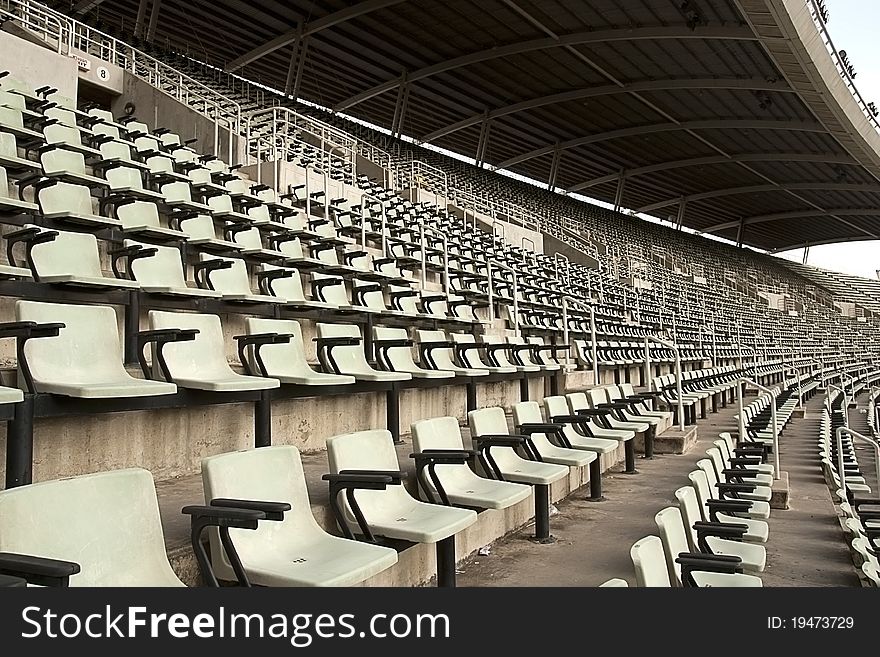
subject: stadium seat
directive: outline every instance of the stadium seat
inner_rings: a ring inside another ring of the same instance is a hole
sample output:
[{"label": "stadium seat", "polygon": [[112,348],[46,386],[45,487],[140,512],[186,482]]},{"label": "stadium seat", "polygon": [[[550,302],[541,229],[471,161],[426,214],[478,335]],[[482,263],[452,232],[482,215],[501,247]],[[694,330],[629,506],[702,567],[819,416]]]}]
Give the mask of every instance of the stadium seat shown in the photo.
[{"label": "stadium seat", "polygon": [[[206,504],[213,507],[249,508],[264,511],[268,520],[261,523],[255,531],[235,530],[228,532],[249,581],[256,586],[354,586],[397,563],[397,552],[390,548],[333,536],[320,527],[312,514],[300,454],[294,446],[273,446],[208,457],[201,462]],[[219,580],[235,580],[234,569],[221,542],[222,529],[210,531],[211,568]]]},{"label": "stadium seat", "polygon": [[[403,485],[405,474],[401,472],[390,433],[383,430],[369,430],[331,437],[327,441],[327,446],[330,474],[323,476],[329,482],[331,505],[338,524],[347,538],[354,538],[356,533],[373,543],[375,536],[417,543],[436,544],[437,560],[437,582],[439,586],[455,586],[455,535],[477,522],[477,514],[472,510],[426,503],[414,498]],[[340,502],[339,495],[346,491],[345,499]]]}]

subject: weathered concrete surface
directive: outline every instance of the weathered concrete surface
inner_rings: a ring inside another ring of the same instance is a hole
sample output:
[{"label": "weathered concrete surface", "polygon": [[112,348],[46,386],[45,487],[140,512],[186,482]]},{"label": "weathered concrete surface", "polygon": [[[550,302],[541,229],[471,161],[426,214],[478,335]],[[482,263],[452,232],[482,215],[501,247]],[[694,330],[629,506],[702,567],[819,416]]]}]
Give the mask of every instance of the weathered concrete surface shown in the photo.
[{"label": "weathered concrete surface", "polygon": [[[527,532],[519,531],[494,544],[490,555],[473,557],[463,564],[459,586],[596,586],[613,577],[624,578],[633,587],[635,580],[628,549],[636,540],[657,532],[653,516],[664,507],[677,504],[673,491],[688,484],[687,474],[721,431],[736,430],[732,417],[736,408],[729,407],[699,422],[698,438],[694,449],[685,455],[661,455],[650,461],[638,460],[639,475],[625,476],[617,468],[605,478],[605,502],[595,504],[573,497],[559,505],[559,514],[553,518],[553,533],[559,540],[553,545],[535,545],[527,540]],[[839,528],[830,496],[822,478],[816,453],[818,425],[799,420],[786,429],[780,452],[783,468],[789,472],[792,491],[791,510],[773,510],[770,520],[770,539],[767,544],[768,566],[762,577],[765,586],[858,586],[858,580]]]}]

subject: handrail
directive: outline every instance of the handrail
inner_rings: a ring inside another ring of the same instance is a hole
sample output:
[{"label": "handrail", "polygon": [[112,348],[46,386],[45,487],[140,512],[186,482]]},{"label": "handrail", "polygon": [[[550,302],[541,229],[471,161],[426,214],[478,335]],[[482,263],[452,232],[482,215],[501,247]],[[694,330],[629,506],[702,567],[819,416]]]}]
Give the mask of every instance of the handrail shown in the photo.
[{"label": "handrail", "polygon": [[679,430],[684,432],[685,428],[684,417],[684,406],[681,383],[682,375],[680,351],[678,345],[673,342],[654,336],[645,336],[644,341],[645,358],[644,363],[644,377],[646,382],[651,381],[650,372],[650,342],[655,342],[673,350],[675,355],[675,375]]},{"label": "handrail", "polygon": [[798,407],[803,409],[803,403],[802,380],[800,370],[792,365],[793,366],[783,366],[783,375],[793,371],[797,379],[799,400]]},{"label": "handrail", "polygon": [[531,243],[531,250],[534,254],[536,243],[530,238],[525,236],[521,238],[522,258],[522,262],[525,263],[527,259],[526,255],[525,246],[526,242]]},{"label": "handrail", "polygon": [[494,280],[492,274],[492,270],[493,264],[500,269],[510,272],[512,277],[512,292],[513,304],[514,326],[514,333],[516,337],[520,337],[519,321],[518,284],[516,271],[511,267],[505,264],[490,259],[486,259],[487,273],[489,313],[490,324],[495,319],[494,310]]},{"label": "handrail", "polygon": [[737,381],[738,415],[740,434],[740,438],[745,440],[746,436],[746,429],[743,405],[743,384],[750,385],[770,395],[771,421],[772,426],[774,459],[775,463],[774,470],[774,479],[779,480],[780,474],[779,431],[777,420],[777,412],[776,405],[777,393],[753,380],[746,377],[740,377]]},{"label": "handrail", "polygon": [[847,67],[843,62],[837,49],[832,40],[816,0],[805,0],[811,11],[813,21],[821,38],[845,83],[856,101],[875,129],[880,129],[880,123],[859,91]]},{"label": "handrail", "polygon": [[[833,389],[839,391],[843,397],[843,418],[844,426],[848,426],[848,414],[847,410],[849,406],[849,402],[847,393],[843,388],[833,384],[828,384],[827,387],[829,389]],[[831,402],[830,397],[825,397],[828,401],[828,410],[830,415],[831,409]]]},{"label": "handrail", "polygon": [[445,233],[429,226],[424,226],[424,217],[419,217],[420,237],[420,248],[422,257],[421,270],[421,275],[422,289],[425,289],[427,280],[427,259],[425,233],[427,232],[435,234],[441,238],[443,246],[443,278],[444,292],[448,296],[450,289],[448,259],[448,239]]},{"label": "handrail", "polygon": [[369,200],[378,202],[380,206],[382,219],[381,226],[381,237],[382,253],[383,257],[387,257],[387,238],[386,234],[387,214],[387,210],[384,201],[371,194],[365,192],[361,194],[361,244],[362,248],[366,249],[366,207],[365,200]]},{"label": "handrail", "polygon": [[835,432],[837,455],[837,470],[841,488],[846,489],[846,478],[844,466],[842,443],[842,437],[844,433],[861,440],[871,445],[874,449],[875,473],[877,480],[878,489],[880,489],[880,444],[872,438],[868,437],[845,426],[840,426]]}]

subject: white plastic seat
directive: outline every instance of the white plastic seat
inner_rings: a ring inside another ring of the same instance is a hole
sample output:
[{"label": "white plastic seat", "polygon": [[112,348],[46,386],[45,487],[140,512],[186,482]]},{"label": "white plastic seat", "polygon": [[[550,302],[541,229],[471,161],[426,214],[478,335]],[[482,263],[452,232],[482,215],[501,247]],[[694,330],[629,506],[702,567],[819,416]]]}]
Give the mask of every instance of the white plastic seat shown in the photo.
[{"label": "white plastic seat", "polygon": [[[751,509],[747,516],[752,518],[765,519],[769,517],[770,513],[770,507],[769,503],[772,493],[768,487],[756,486],[753,491],[747,492],[737,492],[736,498],[748,500],[753,502]],[[711,490],[715,493],[720,492],[718,487],[719,481],[714,467],[710,459],[699,459],[696,464],[697,468],[701,470],[705,474]],[[723,499],[723,495],[719,494],[718,497]]]},{"label": "white plastic seat", "polygon": [[[651,409],[640,408],[639,413],[644,416],[661,418],[659,419],[671,420],[673,416],[672,411],[666,411]],[[616,386],[619,398],[630,397],[636,394],[632,384],[620,384]],[[610,401],[614,401],[612,389],[613,388],[609,387],[605,389]]]},{"label": "white plastic seat", "polygon": [[[734,451],[737,447],[736,441],[729,432],[719,432],[719,440],[714,443],[722,450],[726,460],[734,456]],[[775,472],[775,468],[773,464],[767,463],[762,463],[754,465],[748,467],[751,469],[755,469],[763,473],[773,476]],[[727,445],[726,449],[721,445],[717,443],[720,441]]]},{"label": "white plastic seat", "polygon": [[[584,423],[594,435],[589,436],[580,434],[570,423],[565,423],[563,429],[566,438],[573,448],[585,450],[601,454],[613,452],[619,447],[619,440],[615,438],[608,438],[603,435],[611,432],[599,428],[585,419]],[[562,396],[549,396],[544,398],[543,402],[548,421],[552,422],[554,417],[566,416],[571,414],[567,400]]]},{"label": "white plastic seat", "polygon": [[[419,543],[436,543],[453,536],[476,522],[477,514],[472,510],[444,506],[423,502],[413,497],[402,484],[389,484],[385,490],[359,490],[355,492],[355,498],[370,529],[376,535]],[[346,471],[399,471],[400,467],[390,432],[383,430],[369,430],[330,437],[327,441],[327,452],[330,470],[334,475]],[[357,527],[347,500],[341,500],[344,519],[350,527]]]},{"label": "white plastic seat", "polygon": [[[705,474],[702,470],[696,470],[689,473],[688,477],[695,492],[700,506],[701,516],[704,521],[710,521],[726,523],[739,523],[745,525],[748,529],[747,533],[743,536],[743,540],[765,543],[769,537],[769,524],[762,520],[745,517],[726,512],[716,511],[713,517],[710,513],[709,499],[716,499],[711,497],[708,481]],[[748,510],[738,512],[744,515]],[[739,505],[745,507],[748,503]]]},{"label": "white plastic seat", "polygon": [[[637,433],[643,433],[648,431],[651,426],[651,422],[646,419],[637,421],[623,420],[618,419],[613,413],[605,416],[612,429],[631,431]],[[607,403],[607,398],[604,388],[592,388],[585,393],[583,393],[588,403],[588,408],[600,409],[601,405]]]},{"label": "white plastic seat", "polygon": [[530,369],[526,371],[534,371],[556,372],[560,370],[561,366],[557,364],[544,364],[536,361],[532,358],[531,351],[532,345],[523,338],[518,336],[506,336],[507,343],[511,345],[518,357],[525,367],[530,368],[534,367],[534,370]]},{"label": "white plastic seat", "polygon": [[[488,369],[482,368],[471,368],[458,366],[455,362],[452,347],[440,347],[436,348],[431,348],[428,357],[437,370],[454,372],[458,375],[472,377],[477,376],[488,376],[490,373]],[[445,343],[449,341],[445,332],[440,330],[428,330],[418,329],[417,334],[419,343]]]},{"label": "white plastic seat", "polygon": [[[659,531],[662,547],[662,555],[652,555],[653,559],[659,556],[665,557],[668,578],[679,586],[683,586],[681,564],[676,562],[676,558],[683,553],[689,554],[700,553],[691,546],[689,542],[683,516],[680,509],[675,507],[666,507],[655,515],[655,522]],[[699,587],[762,587],[762,581],[754,575],[735,573],[722,573],[702,571],[696,571],[692,573],[694,582]]]},{"label": "white plastic seat", "polygon": [[411,346],[382,346],[381,341],[408,341],[408,333],[406,329],[400,328],[378,327],[373,327],[374,341],[378,361],[384,365],[388,371],[411,373],[413,378],[428,379],[446,379],[455,377],[455,372],[425,369],[416,364],[413,358]]},{"label": "white plastic seat", "polygon": [[[723,471],[729,469],[729,465],[724,460],[720,451],[717,447],[712,447],[706,450],[706,453],[712,462],[720,478]],[[758,473],[753,476],[743,477],[742,482],[751,484],[771,487],[773,482],[773,476],[765,473]],[[745,467],[742,472],[748,472],[751,470]]]},{"label": "white plastic seat", "polygon": [[[491,454],[501,475],[505,480],[534,485],[548,485],[569,475],[569,467],[555,464],[523,459],[512,447],[506,446],[491,447]],[[472,439],[492,435],[510,435],[504,410],[500,406],[469,411],[468,418]],[[477,449],[480,442],[474,439],[474,445]]]},{"label": "white plastic seat", "polygon": [[[264,263],[260,268],[260,272],[266,275],[265,282],[261,284],[261,290],[268,292],[280,303],[293,307],[301,307],[309,309],[324,309],[331,310],[337,307],[332,304],[306,299],[303,289],[299,271],[295,269]],[[270,272],[277,272],[285,275],[276,277]]]},{"label": "white plastic seat", "polygon": [[55,237],[50,241],[33,244],[30,249],[30,258],[34,271],[35,278],[39,282],[94,289],[132,289],[140,287],[136,281],[105,277],[102,273],[97,239],[93,234],[51,230],[28,224],[24,226],[24,230],[31,229],[39,234],[54,233]]},{"label": "white plastic seat", "polygon": [[[217,315],[159,311],[153,310],[148,313],[150,330],[171,329],[195,329],[199,331],[193,340],[181,342],[170,342],[164,345],[162,353],[172,379],[179,387],[217,392],[264,390],[279,387],[280,383],[277,379],[243,375],[235,373],[228,364],[220,319]],[[155,369],[157,356],[154,351],[153,356]]]},{"label": "white plastic seat", "polygon": [[[206,214],[212,214],[212,208],[208,205],[193,201],[191,193],[190,181],[186,180],[184,181],[175,181],[161,185],[160,192],[164,199],[165,204],[172,209],[180,209],[188,211],[194,211]],[[148,163],[149,163],[158,158],[151,158]]]},{"label": "white plastic seat", "polygon": [[[333,536],[320,527],[312,514],[300,454],[294,446],[272,446],[208,457],[201,462],[206,504],[217,498],[261,501],[286,502],[291,506],[281,521],[262,521],[256,530],[231,529],[230,534],[249,580],[258,586],[353,586],[398,563],[397,552],[393,549]],[[235,576],[220,542],[218,531],[210,534],[213,569],[220,579],[233,580]]]},{"label": "white plastic seat", "polygon": [[237,251],[241,249],[240,245],[217,237],[215,224],[210,215],[201,214],[179,220],[179,227],[186,237],[189,244],[206,249],[217,249],[225,251]]},{"label": "white plastic seat", "polygon": [[128,196],[143,200],[147,200],[155,202],[161,202],[163,198],[162,194],[145,188],[143,182],[143,172],[139,168],[128,166],[117,166],[106,169],[106,178],[113,194],[123,196]]},{"label": "white plastic seat", "polygon": [[763,572],[766,564],[766,551],[763,546],[714,536],[705,536],[705,550],[699,544],[697,531],[694,527],[696,522],[702,522],[695,490],[690,486],[685,486],[675,491],[690,546],[692,552],[703,552],[708,551],[714,554],[735,556],[741,558],[743,570],[750,573],[756,573]]},{"label": "white plastic seat", "polygon": [[[627,420],[635,423],[642,422],[646,423],[651,427],[656,427],[664,421],[664,418],[660,416],[647,411],[636,413],[628,409],[622,409],[623,416]],[[604,394],[604,398],[607,403],[615,403],[624,401],[618,386],[607,386],[600,389]]]},{"label": "white plastic seat", "polygon": [[260,230],[252,225],[249,229],[236,232],[233,237],[233,241],[241,247],[240,253],[243,255],[263,260],[281,260],[285,257],[283,253],[277,250],[264,248]]},{"label": "white plastic seat", "polygon": [[185,232],[165,227],[161,224],[157,207],[154,202],[138,200],[115,207],[115,216],[120,222],[124,234],[161,240],[185,240],[189,236]]},{"label": "white plastic seat", "polygon": [[200,253],[200,261],[204,263],[214,261],[227,262],[232,264],[228,267],[215,269],[206,274],[206,280],[211,288],[221,294],[224,301],[246,304],[278,303],[278,298],[269,295],[255,294],[252,291],[246,264],[244,260],[237,258],[226,258],[204,253]]},{"label": "white plastic seat", "polygon": [[273,333],[290,335],[290,341],[282,344],[267,344],[262,346],[259,353],[266,370],[263,375],[277,379],[286,384],[318,386],[354,384],[356,380],[354,376],[317,372],[312,369],[307,361],[303,336],[299,322],[294,320],[280,320],[249,317],[246,321],[248,335]]},{"label": "white plastic seat", "polygon": [[63,323],[58,336],[29,340],[25,346],[25,355],[37,392],[51,393],[80,398],[120,398],[174,394],[178,390],[174,384],[135,378],[128,374],[122,362],[122,350],[119,338],[117,317],[114,309],[108,306],[85,306],[18,300],[15,307],[16,320],[43,323]]},{"label": "white plastic seat", "polygon": [[413,374],[402,372],[385,372],[376,370],[367,362],[361,342],[362,338],[359,327],[355,325],[317,323],[316,328],[320,347],[320,339],[340,339],[358,340],[353,344],[343,344],[327,349],[326,357],[322,361],[328,371],[334,371],[334,365],[336,373],[354,376],[359,381],[395,382],[411,380]]},{"label": "white plastic seat", "polygon": [[155,249],[155,254],[148,257],[137,258],[131,261],[129,266],[132,274],[142,290],[146,293],[172,297],[217,298],[221,296],[220,292],[188,286],[186,281],[180,252],[178,248],[139,243],[133,240],[124,240],[125,248],[138,247],[142,249]]},{"label": "white plastic seat", "polygon": [[606,581],[599,585],[600,588],[621,588],[630,587],[627,581],[620,578],[613,578]]},{"label": "white plastic seat", "polygon": [[[464,350],[459,357],[462,362],[471,364],[475,369],[486,370],[493,374],[513,374],[517,372],[516,368],[511,365],[487,365],[480,356],[480,346],[475,348]],[[449,336],[456,345],[477,345],[477,340],[472,333],[451,333]]]},{"label": "white plastic seat", "polygon": [[[0,128],[0,166],[12,170],[35,171],[40,168],[38,163],[19,157],[16,140],[14,135],[10,133],[4,132]],[[5,194],[6,187],[0,188]]]},{"label": "white plastic seat", "polygon": [[[498,363],[498,367],[504,370],[512,368],[517,372],[532,373],[538,372],[542,369],[535,365],[518,365],[510,361],[507,354],[506,349],[494,349],[492,353],[496,362]],[[500,336],[487,334],[482,337],[483,342],[488,345],[510,345],[509,341],[505,340]]]},{"label": "white plastic seat", "polygon": [[210,209],[212,216],[219,219],[237,222],[249,222],[249,215],[241,213],[234,210],[231,196],[225,193],[211,196],[207,199],[207,204]]},{"label": "white plastic seat", "polygon": [[[530,433],[530,440],[540,455],[544,462],[553,463],[575,467],[584,467],[595,461],[598,457],[596,452],[580,449],[563,447],[551,442],[545,432]],[[512,410],[514,423],[517,428],[527,424],[545,424],[541,411],[541,407],[537,401],[527,401],[514,404]]]},{"label": "white plastic seat", "polygon": [[83,154],[62,148],[57,148],[50,150],[45,150],[40,155],[41,166],[45,175],[51,177],[58,177],[73,183],[85,185],[91,187],[110,187],[110,181],[87,173]]},{"label": "white plastic seat", "polygon": [[144,469],[133,468],[84,475],[13,488],[0,492],[0,552],[18,553],[73,562],[80,565],[80,572],[70,577],[71,587],[184,587],[173,571],[167,557],[155,488],[151,474]]},{"label": "white plastic seat", "polygon": [[82,139],[83,133],[81,129],[61,123],[46,124],[43,130],[43,137],[47,144],[61,146],[67,149],[75,151],[88,156],[100,157],[100,151],[84,145]]},{"label": "white plastic seat", "polygon": [[[636,436],[636,431],[628,428],[608,428],[599,425],[597,421],[591,420],[589,424],[590,428],[594,436],[623,441],[630,440]],[[576,413],[581,410],[594,408],[587,394],[583,392],[575,392],[565,396],[568,403],[569,409],[572,413]]]},{"label": "white plastic seat", "polygon": [[92,210],[92,200],[88,187],[63,182],[59,182],[53,185],[40,189],[37,193],[37,200],[44,218],[75,223],[95,228],[116,227],[122,226],[120,221],[106,217],[95,215]]},{"label": "white plastic seat", "polygon": [[[351,304],[344,280],[340,277],[312,272],[311,276],[313,289],[313,296],[318,297],[322,302],[333,305],[338,311],[355,312],[370,312],[370,310],[361,306],[355,306]],[[316,289],[320,286],[320,290]]]},{"label": "white plastic seat", "polygon": [[[435,467],[435,473],[451,504],[486,509],[504,509],[530,497],[531,487],[523,484],[480,477],[466,464],[439,463]],[[462,451],[464,447],[457,418],[453,417],[442,417],[417,421],[411,425],[413,450],[418,453],[433,450]],[[423,484],[428,486],[432,496],[439,496],[436,486],[430,478],[426,477]]]}]

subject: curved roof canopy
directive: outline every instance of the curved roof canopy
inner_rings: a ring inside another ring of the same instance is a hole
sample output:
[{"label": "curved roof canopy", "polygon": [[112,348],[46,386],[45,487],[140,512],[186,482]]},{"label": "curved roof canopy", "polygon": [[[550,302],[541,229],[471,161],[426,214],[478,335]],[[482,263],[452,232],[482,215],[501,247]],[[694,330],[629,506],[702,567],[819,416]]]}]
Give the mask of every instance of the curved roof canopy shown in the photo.
[{"label": "curved roof canopy", "polygon": [[187,51],[195,57],[314,102],[471,157],[489,167],[506,168],[564,190],[581,193],[664,218],[682,218],[684,225],[771,251],[813,243],[880,238],[880,142],[875,123],[853,97],[813,21],[811,0],[288,0],[83,0],[70,9],[80,20],[104,22]]}]

